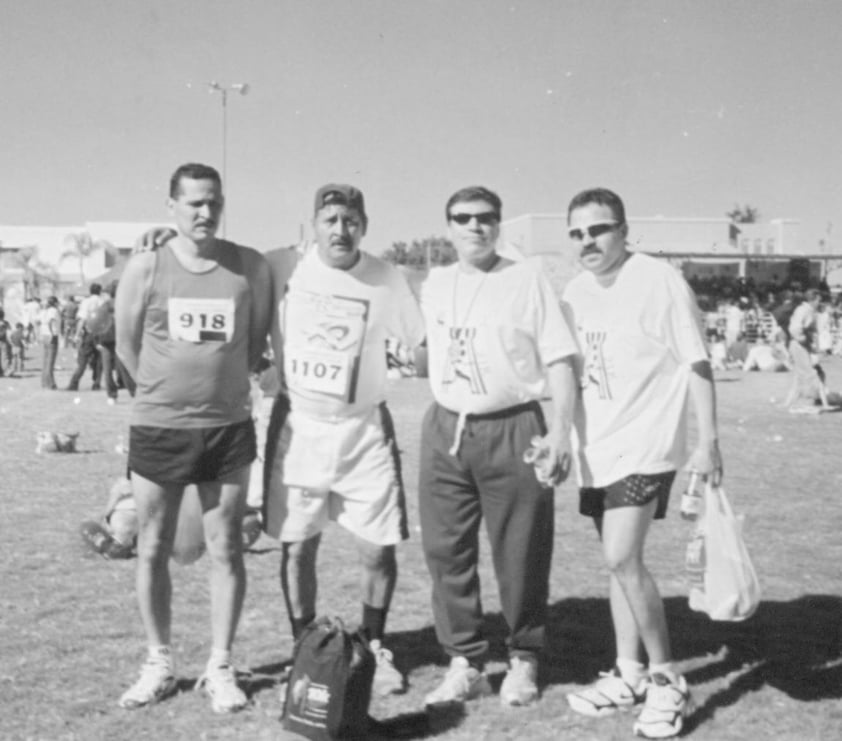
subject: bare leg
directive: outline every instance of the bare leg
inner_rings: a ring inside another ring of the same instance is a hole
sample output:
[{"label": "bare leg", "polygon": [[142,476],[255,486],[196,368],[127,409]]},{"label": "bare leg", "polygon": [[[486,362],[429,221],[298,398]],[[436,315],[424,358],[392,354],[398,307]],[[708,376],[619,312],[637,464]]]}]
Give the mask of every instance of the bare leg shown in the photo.
[{"label": "bare leg", "polygon": [[622,507],[607,510],[602,523],[603,549],[607,565],[611,573],[610,600],[618,650],[635,650],[633,654],[624,657],[635,658],[639,651],[636,647],[642,641],[650,662],[654,664],[662,664],[671,661],[669,639],[663,603],[654,580],[643,562],[643,549],[646,535],[658,501],[653,501],[643,507]]},{"label": "bare leg", "polygon": [[361,593],[363,602],[372,607],[388,610],[397,578],[397,565],[394,546],[382,546],[373,544],[358,537],[354,537],[361,568]]},{"label": "bare leg", "polygon": [[161,486],[133,472],[131,476],[132,486],[137,508],[139,530],[137,551],[138,555],[136,582],[137,597],[142,620],[149,645],[154,646],[168,645],[170,641],[171,615],[171,584],[169,570],[169,561],[175,533],[179,506],[184,488],[179,485]]},{"label": "bare leg", "polygon": [[203,510],[203,521],[208,552],[211,562],[210,585],[213,649],[230,650],[235,636],[246,590],[246,574],[243,558],[242,535],[241,531],[250,466],[244,466],[221,481],[200,483],[198,488]]}]

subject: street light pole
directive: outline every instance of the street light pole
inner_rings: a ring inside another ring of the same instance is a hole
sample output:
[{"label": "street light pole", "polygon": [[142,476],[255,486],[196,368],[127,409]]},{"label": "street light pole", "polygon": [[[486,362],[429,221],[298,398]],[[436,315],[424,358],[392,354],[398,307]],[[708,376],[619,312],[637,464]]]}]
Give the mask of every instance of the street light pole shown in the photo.
[{"label": "street light pole", "polygon": [[[241,95],[246,95],[249,90],[249,83],[222,84],[216,81],[212,81],[208,83],[208,94],[219,93],[221,97],[222,111],[222,173],[223,187],[227,186],[227,98],[229,92],[235,92]],[[226,235],[226,219],[223,211],[222,231],[223,229],[223,239]]]}]

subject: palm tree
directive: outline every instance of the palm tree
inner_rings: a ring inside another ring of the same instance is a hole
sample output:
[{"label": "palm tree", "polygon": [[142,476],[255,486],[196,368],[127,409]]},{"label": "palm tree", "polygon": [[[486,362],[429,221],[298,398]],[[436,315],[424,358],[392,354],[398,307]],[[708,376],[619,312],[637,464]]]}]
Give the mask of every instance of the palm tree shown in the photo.
[{"label": "palm tree", "polygon": [[105,239],[94,240],[87,231],[67,234],[64,241],[65,250],[60,258],[73,257],[78,260],[80,282],[83,287],[86,282],[84,267],[85,260],[92,255],[101,250],[112,257],[116,257],[118,253],[117,248]]},{"label": "palm tree", "polygon": [[3,266],[22,271],[23,275],[24,295],[25,300],[40,296],[42,284],[49,286],[49,292],[53,293],[58,283],[58,275],[56,269],[39,258],[37,245],[29,245],[16,250],[3,250]]}]

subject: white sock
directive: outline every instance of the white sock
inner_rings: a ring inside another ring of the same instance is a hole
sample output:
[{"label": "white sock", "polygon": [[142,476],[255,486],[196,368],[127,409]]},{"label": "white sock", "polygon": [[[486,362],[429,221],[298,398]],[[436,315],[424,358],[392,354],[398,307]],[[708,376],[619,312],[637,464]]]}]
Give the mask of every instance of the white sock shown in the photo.
[{"label": "white sock", "polygon": [[616,660],[616,665],[623,680],[628,684],[634,687],[646,676],[646,668],[644,664],[634,659],[630,659],[618,657]]},{"label": "white sock", "polygon": [[213,647],[207,664],[208,668],[213,668],[230,665],[231,661],[231,651],[226,649],[220,649]]},{"label": "white sock", "polygon": [[678,675],[675,670],[673,662],[670,661],[659,664],[650,664],[649,671],[650,676],[656,674],[661,674],[667,677],[671,683],[678,683]]},{"label": "white sock", "polygon": [[148,657],[158,662],[164,663],[172,667],[174,666],[174,660],[170,645],[163,644],[163,645],[148,646]]}]

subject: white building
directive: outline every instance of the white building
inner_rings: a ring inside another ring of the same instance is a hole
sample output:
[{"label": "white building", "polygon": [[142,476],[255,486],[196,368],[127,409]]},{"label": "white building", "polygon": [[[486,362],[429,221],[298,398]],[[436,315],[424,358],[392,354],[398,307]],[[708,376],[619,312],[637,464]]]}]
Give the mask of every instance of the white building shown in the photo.
[{"label": "white building", "polygon": [[[775,219],[765,223],[735,224],[727,218],[671,218],[657,217],[628,217],[630,249],[667,259],[681,268],[686,277],[719,275],[738,277],[753,277],[756,281],[765,282],[777,279],[784,282],[795,273],[802,282],[807,275],[816,280],[825,276],[827,271],[842,261],[842,254],[805,254],[801,249],[799,237],[800,221],[789,219]],[[542,255],[556,285],[563,285],[579,271],[575,246],[568,237],[566,213],[528,214],[504,221],[501,225],[502,238],[516,246],[525,255]]]},{"label": "white building", "polygon": [[[49,295],[88,294],[88,285],[130,254],[137,237],[147,230],[160,224],[120,222],[87,222],[81,225],[47,227],[43,226],[12,226],[0,225],[0,302],[10,319],[19,316],[22,303],[33,295],[42,299]],[[90,248],[83,258],[73,246],[80,240],[86,242]]]}]

